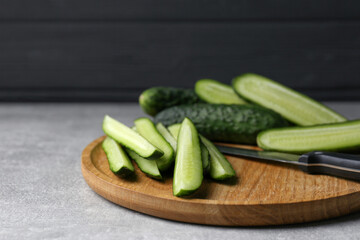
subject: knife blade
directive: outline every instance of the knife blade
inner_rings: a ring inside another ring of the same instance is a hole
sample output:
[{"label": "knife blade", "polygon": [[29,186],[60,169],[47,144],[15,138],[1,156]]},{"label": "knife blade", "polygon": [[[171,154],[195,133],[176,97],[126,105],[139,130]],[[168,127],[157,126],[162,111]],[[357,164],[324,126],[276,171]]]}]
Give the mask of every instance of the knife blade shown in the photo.
[{"label": "knife blade", "polygon": [[216,144],[219,151],[225,154],[234,156],[271,161],[289,164],[296,165],[303,171],[312,174],[324,174],[348,179],[360,181],[360,156],[356,155],[333,152],[314,151],[300,155],[295,154],[271,151],[262,151],[246,149],[234,147],[230,147]]}]

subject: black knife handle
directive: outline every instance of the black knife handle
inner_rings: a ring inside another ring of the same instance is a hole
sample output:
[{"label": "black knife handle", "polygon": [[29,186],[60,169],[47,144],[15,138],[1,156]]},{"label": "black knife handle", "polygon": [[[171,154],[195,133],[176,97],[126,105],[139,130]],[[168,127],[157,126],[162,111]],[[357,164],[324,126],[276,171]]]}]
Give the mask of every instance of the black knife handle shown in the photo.
[{"label": "black knife handle", "polygon": [[308,173],[313,174],[323,174],[335,176],[349,179],[353,180],[360,181],[360,156],[340,153],[328,152],[324,152],[314,151],[301,155],[298,161],[305,164],[303,165],[299,165],[300,169]]}]

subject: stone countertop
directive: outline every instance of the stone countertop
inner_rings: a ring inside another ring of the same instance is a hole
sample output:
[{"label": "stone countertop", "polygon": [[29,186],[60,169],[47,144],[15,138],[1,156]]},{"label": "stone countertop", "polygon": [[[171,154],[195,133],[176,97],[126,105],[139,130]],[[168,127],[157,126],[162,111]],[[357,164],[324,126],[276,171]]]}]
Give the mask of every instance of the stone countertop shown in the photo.
[{"label": "stone countertop", "polygon": [[[101,123],[104,115],[108,114],[131,126],[133,120],[144,115],[136,103],[128,104],[47,104],[29,103],[25,104],[3,103],[0,106],[0,131],[1,135],[0,154],[0,239],[8,240],[15,239],[187,239],[292,239],[360,239],[360,212],[339,218],[317,222],[283,226],[259,227],[221,227],[197,225],[164,220],[123,208],[104,199],[92,191],[83,179],[80,167],[81,152],[87,144],[102,135]],[[325,103],[350,119],[360,118],[360,102],[329,102]]]}]

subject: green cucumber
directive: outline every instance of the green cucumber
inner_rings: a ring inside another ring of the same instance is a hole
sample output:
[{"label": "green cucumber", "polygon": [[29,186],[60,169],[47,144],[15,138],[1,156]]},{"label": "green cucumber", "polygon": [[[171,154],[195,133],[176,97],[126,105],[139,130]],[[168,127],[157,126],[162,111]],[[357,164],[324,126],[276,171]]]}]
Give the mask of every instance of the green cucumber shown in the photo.
[{"label": "green cucumber", "polygon": [[288,122],[277,113],[269,109],[254,105],[247,104],[241,105],[210,104],[202,103],[197,103],[199,104],[175,106],[164,110],[155,116],[155,122],[160,122],[167,126],[177,123],[180,123],[186,117],[190,119],[194,124],[199,132],[208,139],[216,141],[250,144],[256,144],[256,136],[261,131],[272,128],[288,126]]},{"label": "green cucumber", "polygon": [[142,157],[149,159],[156,159],[162,156],[163,152],[154,146],[139,134],[125,125],[107,115],[104,118],[102,127],[105,134],[113,139],[125,147],[131,149],[135,152]]},{"label": "green cucumber", "polygon": [[192,89],[186,89],[167,87],[154,87],[146,90],[140,95],[139,99],[139,103],[142,108],[144,112],[152,116],[154,116],[159,112],[169,107],[177,105],[186,104],[191,104],[196,103],[201,101],[200,99]]},{"label": "green cucumber", "polygon": [[249,73],[236,77],[233,81],[233,87],[238,94],[244,98],[250,101],[271,109],[277,112],[290,121],[301,126],[306,126],[320,124],[340,122],[346,121],[346,118],[337,113],[320,103],[279,83],[259,75]]},{"label": "green cucumber", "polygon": [[168,129],[169,131],[176,140],[177,140],[181,125],[182,124],[178,123],[176,124],[175,124],[168,126]]},{"label": "green cucumber", "polygon": [[200,135],[200,138],[202,142],[208,150],[210,155],[210,177],[216,180],[223,180],[231,178],[236,176],[236,174],[231,164],[225,157],[216,147],[213,143],[204,137]]},{"label": "green cucumber", "polygon": [[125,176],[130,174],[134,172],[134,168],[131,162],[125,152],[122,148],[116,141],[109,137],[107,137],[102,143],[102,147],[104,151],[106,154],[108,161],[110,170],[114,173],[116,174]]},{"label": "green cucumber", "polygon": [[206,173],[210,171],[210,163],[209,159],[210,157],[208,149],[206,148],[204,144],[200,141],[201,155],[202,162],[204,173]]},{"label": "green cucumber", "polygon": [[129,149],[126,150],[131,159],[133,159],[136,163],[141,171],[143,172],[150,177],[156,179],[162,179],[161,173],[160,172],[158,168],[155,160],[144,159],[133,151]]},{"label": "green cucumber", "polygon": [[168,130],[162,123],[158,123],[156,126],[156,127],[159,132],[171,146],[172,147],[174,151],[176,151],[177,145],[176,139],[174,138]]},{"label": "green cucumber", "polygon": [[261,132],[258,136],[257,140],[259,147],[268,150],[296,153],[304,153],[312,151],[348,151],[360,149],[360,120],[354,120],[345,122],[303,127],[292,127],[277,129],[273,129]]},{"label": "green cucumber", "polygon": [[189,195],[196,191],[201,185],[203,178],[203,170],[201,156],[201,152],[198,133],[193,123],[189,119],[185,118],[181,125],[178,137],[177,145],[177,149],[174,172],[173,183],[173,192],[174,196],[182,196]]},{"label": "green cucumber", "polygon": [[[208,172],[210,168],[209,156],[209,152],[203,143],[200,140],[201,156],[204,172]],[[177,138],[180,130],[181,124],[175,124],[168,127],[169,131],[176,140]]]},{"label": "green cucumber", "polygon": [[157,159],[156,158],[156,162],[160,171],[164,171],[168,169],[172,164],[174,161],[174,151],[170,145],[158,131],[155,126],[154,124],[150,119],[146,118],[139,118],[134,121],[136,129],[137,132],[152,144],[161,150],[164,154],[164,155]]},{"label": "green cucumber", "polygon": [[196,82],[195,87],[195,91],[198,96],[204,101],[209,103],[218,104],[245,104],[246,102],[235,93],[232,87],[226,84],[224,84],[218,81],[210,79],[201,79]]}]

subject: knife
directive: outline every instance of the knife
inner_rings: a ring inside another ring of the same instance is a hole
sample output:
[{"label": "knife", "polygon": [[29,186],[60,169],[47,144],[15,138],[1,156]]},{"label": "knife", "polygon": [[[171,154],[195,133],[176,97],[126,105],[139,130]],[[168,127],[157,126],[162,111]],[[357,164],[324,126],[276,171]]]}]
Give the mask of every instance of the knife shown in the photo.
[{"label": "knife", "polygon": [[242,157],[278,162],[296,165],[304,172],[312,174],[324,174],[348,179],[360,181],[360,156],[333,152],[328,152],[314,151],[300,155],[271,151],[261,151],[238,148],[219,145],[216,145],[220,152],[224,153],[224,154]]}]

